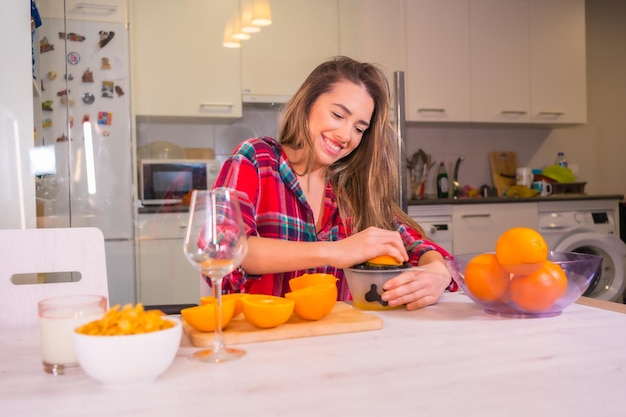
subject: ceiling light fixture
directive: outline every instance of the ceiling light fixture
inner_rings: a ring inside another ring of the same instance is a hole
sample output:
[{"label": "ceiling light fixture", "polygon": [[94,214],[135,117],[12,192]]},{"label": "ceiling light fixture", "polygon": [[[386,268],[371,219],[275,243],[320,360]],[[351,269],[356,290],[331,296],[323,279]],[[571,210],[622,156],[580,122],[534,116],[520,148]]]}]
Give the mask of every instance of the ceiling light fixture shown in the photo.
[{"label": "ceiling light fixture", "polygon": [[240,48],[241,44],[240,40],[233,37],[233,29],[234,25],[232,21],[229,21],[226,25],[224,31],[223,46],[229,48]]},{"label": "ceiling light fixture", "polygon": [[257,26],[267,26],[271,25],[272,21],[271,8],[268,0],[253,0],[253,14],[252,23]]},{"label": "ceiling light fixture", "polygon": [[241,0],[241,31],[245,33],[256,33],[260,32],[261,28],[257,26],[252,23],[253,15],[253,0]]}]

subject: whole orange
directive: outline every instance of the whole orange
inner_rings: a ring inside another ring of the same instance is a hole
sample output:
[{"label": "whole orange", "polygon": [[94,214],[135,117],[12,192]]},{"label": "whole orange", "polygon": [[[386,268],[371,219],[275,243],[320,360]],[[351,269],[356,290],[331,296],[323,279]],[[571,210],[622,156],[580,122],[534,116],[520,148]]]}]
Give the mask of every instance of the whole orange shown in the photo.
[{"label": "whole orange", "polygon": [[[181,316],[187,324],[188,324],[198,331],[207,332],[215,331],[216,319],[215,314],[216,310],[216,306],[213,302],[208,304],[181,309]],[[222,329],[228,325],[232,319],[235,307],[235,300],[223,300],[222,305]]]},{"label": "whole orange", "polygon": [[528,275],[514,275],[510,283],[510,298],[517,306],[527,311],[536,313],[545,311],[555,304],[558,299],[565,294],[567,287],[567,278],[562,268],[556,263],[549,261],[545,261],[540,269]]},{"label": "whole orange", "polygon": [[495,255],[491,253],[483,253],[472,258],[466,267],[464,278],[469,292],[478,299],[489,302],[502,300],[506,293],[509,285],[510,278],[510,274],[500,266]]},{"label": "whole orange", "polygon": [[335,283],[327,283],[314,285],[290,292],[285,294],[285,298],[295,301],[294,313],[300,318],[308,320],[319,320],[326,316],[333,308],[336,304],[338,292],[337,287]]},{"label": "whole orange", "polygon": [[511,273],[527,275],[539,269],[547,259],[548,251],[548,246],[545,240],[541,234],[533,229],[525,227],[516,227],[508,230],[501,234],[496,243],[496,250],[495,255],[502,268]]}]

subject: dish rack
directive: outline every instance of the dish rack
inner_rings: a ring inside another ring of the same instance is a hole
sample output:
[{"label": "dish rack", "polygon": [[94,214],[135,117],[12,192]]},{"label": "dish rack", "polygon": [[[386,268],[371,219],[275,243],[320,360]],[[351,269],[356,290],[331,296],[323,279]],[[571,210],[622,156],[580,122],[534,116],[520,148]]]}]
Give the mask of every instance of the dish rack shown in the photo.
[{"label": "dish rack", "polygon": [[552,185],[552,194],[585,194],[584,189],[587,182],[582,182],[562,183],[554,182],[550,185]]}]

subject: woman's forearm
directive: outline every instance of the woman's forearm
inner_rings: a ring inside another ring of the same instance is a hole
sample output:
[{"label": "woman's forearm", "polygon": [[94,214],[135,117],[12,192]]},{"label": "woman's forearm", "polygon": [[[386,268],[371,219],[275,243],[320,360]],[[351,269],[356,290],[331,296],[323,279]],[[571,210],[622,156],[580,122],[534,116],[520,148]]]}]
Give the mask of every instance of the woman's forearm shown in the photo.
[{"label": "woman's forearm", "polygon": [[329,259],[330,242],[301,242],[250,236],[248,239],[248,252],[242,264],[247,273],[255,275],[286,272],[307,269],[330,264]]}]

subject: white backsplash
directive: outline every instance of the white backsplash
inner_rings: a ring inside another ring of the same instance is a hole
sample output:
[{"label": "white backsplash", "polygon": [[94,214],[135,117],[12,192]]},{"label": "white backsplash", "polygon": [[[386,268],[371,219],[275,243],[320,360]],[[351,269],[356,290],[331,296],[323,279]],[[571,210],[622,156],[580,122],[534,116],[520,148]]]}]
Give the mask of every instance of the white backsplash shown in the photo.
[{"label": "white backsplash", "polygon": [[[493,185],[488,158],[489,151],[516,151],[520,166],[526,166],[531,160],[540,161],[541,165],[530,168],[539,168],[552,163],[555,155],[547,155],[537,158],[535,153],[550,134],[551,130],[543,127],[497,126],[432,126],[408,123],[407,128],[407,153],[409,157],[420,148],[430,155],[436,164],[431,170],[425,191],[427,196],[436,195],[435,180],[438,163],[444,160],[451,182],[455,160],[460,156],[464,157],[459,169],[459,180],[462,185],[469,185],[474,188],[478,188],[484,184]],[[143,122],[138,124],[138,146],[157,141],[169,141],[183,147],[210,147],[215,150],[216,158],[223,161],[231,152],[237,144],[251,136],[268,136],[276,138],[278,129],[279,106],[245,104],[243,112],[243,117],[229,124],[211,123],[159,123]]]}]

